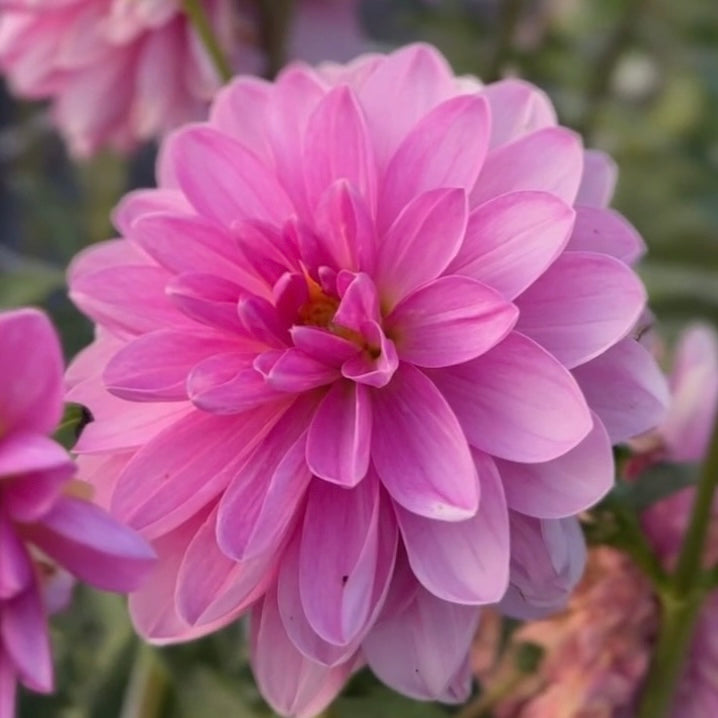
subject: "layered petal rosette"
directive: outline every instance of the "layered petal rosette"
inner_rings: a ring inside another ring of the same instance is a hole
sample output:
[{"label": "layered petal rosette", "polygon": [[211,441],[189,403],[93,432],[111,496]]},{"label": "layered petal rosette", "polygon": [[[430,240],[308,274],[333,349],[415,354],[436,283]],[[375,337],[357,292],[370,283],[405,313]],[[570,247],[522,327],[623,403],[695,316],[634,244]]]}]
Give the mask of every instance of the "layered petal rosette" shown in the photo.
[{"label": "layered petal rosette", "polygon": [[0,718],[13,718],[17,682],[34,691],[49,692],[53,687],[53,675],[46,616],[68,602],[73,576],[106,590],[125,592],[135,590],[152,565],[153,553],[147,543],[133,532],[120,525],[103,510],[79,497],[82,485],[71,480],[77,470],[64,449],[49,438],[62,412],[62,359],[58,340],[47,318],[38,311],[25,309],[0,313],[0,541]]},{"label": "layered petal rosette", "polygon": [[[85,157],[106,146],[122,151],[130,150],[139,142],[157,136],[185,122],[205,118],[209,101],[221,85],[217,70],[183,10],[181,0],[0,0],[0,73],[6,74],[11,88],[19,97],[51,100],[53,120],[76,156]],[[363,41],[359,32],[354,0],[301,0],[290,38],[292,56],[339,60],[348,47],[357,52]],[[256,3],[245,0],[202,0],[201,6],[221,48],[235,72],[262,72],[264,62],[261,47],[261,28]]]},{"label": "layered petal rosette", "polygon": [[564,599],[582,571],[583,549],[573,516],[602,497],[613,482],[612,445],[657,424],[665,398],[664,382],[652,358],[630,335],[645,303],[645,291],[628,264],[642,252],[642,242],[623,218],[606,208],[616,172],[606,156],[584,151],[576,134],[560,126],[544,93],[514,79],[483,87],[472,78],[456,78],[442,57],[426,46],[411,46],[387,56],[363,57],[345,67],[289,67],[272,83],[240,77],[219,94],[207,123],[181,129],[164,143],[158,168],[159,188],[128,195],[114,216],[122,238],[83,252],[70,269],[71,297],[98,325],[97,341],[79,356],[69,373],[70,399],[88,405],[94,417],[76,448],[112,511],[155,543],[161,567],[131,602],[135,624],[155,642],[182,640],[214,630],[251,608],[253,661],[260,686],[279,712],[310,716],[330,700],[353,669],[364,661],[387,683],[410,696],[459,701],[469,688],[467,653],[480,605],[500,601],[512,582],[512,613],[552,607]]}]

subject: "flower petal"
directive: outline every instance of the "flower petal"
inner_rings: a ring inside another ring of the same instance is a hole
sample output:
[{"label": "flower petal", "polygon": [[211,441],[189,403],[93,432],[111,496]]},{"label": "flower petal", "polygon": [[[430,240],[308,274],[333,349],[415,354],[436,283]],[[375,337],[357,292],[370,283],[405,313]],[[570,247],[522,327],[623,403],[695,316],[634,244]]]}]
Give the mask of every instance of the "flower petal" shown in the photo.
[{"label": "flower petal", "polygon": [[478,490],[476,469],[463,432],[455,415],[435,385],[419,370],[405,364],[399,367],[390,383],[373,395],[374,416],[372,442],[372,456],[378,475],[391,496],[401,505],[413,513],[441,520],[458,521],[473,516],[478,508]]},{"label": "flower petal", "polygon": [[633,226],[621,215],[613,210],[579,206],[576,210],[576,220],[573,231],[566,249],[570,251],[580,251],[597,252],[610,255],[628,264],[633,264],[645,253],[646,249],[645,243]]},{"label": "flower petal", "polygon": [[348,381],[337,381],[322,400],[311,422],[308,433],[306,451],[307,463],[312,472],[320,478],[348,487],[354,486],[363,479],[368,470],[371,450],[372,412],[370,395],[366,386]]},{"label": "flower petal", "polygon": [[611,441],[600,419],[594,415],[593,429],[578,445],[561,456],[549,461],[537,463],[520,463],[498,460],[497,464],[502,477],[508,505],[513,509],[527,515],[543,518],[559,518],[575,515],[593,506],[610,490],[614,483],[615,471]]},{"label": "flower petal", "polygon": [[513,331],[503,342],[480,357],[464,364],[432,372],[431,376],[455,412],[470,443],[488,454],[516,461],[530,462],[547,461],[563,454],[578,444],[591,431],[592,421],[588,407],[579,387],[569,372],[552,356],[530,339]]},{"label": "flower petal", "polygon": [[477,604],[494,603],[502,597],[508,585],[509,557],[509,537],[508,512],[499,474],[489,456],[475,452],[481,490],[479,509],[475,516],[464,521],[452,522],[437,521],[413,514],[397,505],[396,511],[409,562],[414,573],[423,586],[438,598],[460,604]]},{"label": "flower petal", "polygon": [[613,194],[617,179],[618,171],[616,164],[606,153],[598,150],[585,150],[584,155],[584,164],[582,177],[575,204],[593,207],[606,207],[609,203]]},{"label": "flower petal", "polygon": [[493,289],[469,277],[455,276],[445,276],[424,285],[407,296],[398,304],[386,319],[386,328],[396,345],[401,359],[421,367],[440,367],[461,363],[477,357],[505,338],[518,318],[518,309]]},{"label": "flower petal", "polygon": [[559,257],[536,282],[515,301],[521,312],[516,328],[553,354],[564,366],[571,368],[596,357],[629,333],[642,313],[646,300],[646,292],[637,275],[620,261],[606,255],[584,252],[569,252]]},{"label": "flower petal", "polygon": [[565,202],[546,192],[522,191],[509,193],[490,200],[474,209],[469,216],[464,242],[448,268],[448,273],[467,275],[492,287],[511,300],[519,294],[544,272],[565,247],[574,221],[574,212]]},{"label": "flower petal", "polygon": [[6,515],[0,513],[0,544],[2,548],[2,561],[0,561],[0,603],[20,593],[32,584],[34,577],[33,568],[26,548],[16,532],[12,523]]}]

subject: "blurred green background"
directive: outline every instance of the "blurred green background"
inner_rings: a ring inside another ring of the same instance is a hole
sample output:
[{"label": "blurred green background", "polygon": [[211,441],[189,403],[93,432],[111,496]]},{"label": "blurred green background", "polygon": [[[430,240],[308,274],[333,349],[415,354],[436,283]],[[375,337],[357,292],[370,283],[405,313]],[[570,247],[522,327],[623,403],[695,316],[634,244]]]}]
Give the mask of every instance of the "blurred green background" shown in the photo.
[{"label": "blurred green background", "polygon": [[[474,74],[486,80],[516,74],[539,84],[553,98],[563,123],[583,132],[587,145],[606,149],[617,161],[621,170],[615,206],[636,225],[650,248],[641,267],[661,329],[669,336],[689,320],[703,318],[718,324],[718,3],[711,0],[363,0],[362,21],[370,44],[381,49],[419,39],[433,42],[448,56],[457,72]],[[113,236],[108,211],[128,188],[151,184],[154,149],[148,146],[129,161],[106,154],[80,166],[70,163],[41,106],[15,102],[0,88],[0,308],[26,304],[43,305],[60,327],[68,358],[91,339],[90,326],[75,312],[64,295],[64,271],[70,258],[85,245]],[[23,696],[22,718],[164,718],[225,715],[240,718],[271,715],[253,687],[239,625],[197,643],[155,653],[138,645],[133,637],[121,598],[78,591],[73,609],[53,622],[59,692],[51,698]],[[427,718],[449,714],[456,709],[413,703],[392,694],[361,673],[327,715],[337,718]]]}]

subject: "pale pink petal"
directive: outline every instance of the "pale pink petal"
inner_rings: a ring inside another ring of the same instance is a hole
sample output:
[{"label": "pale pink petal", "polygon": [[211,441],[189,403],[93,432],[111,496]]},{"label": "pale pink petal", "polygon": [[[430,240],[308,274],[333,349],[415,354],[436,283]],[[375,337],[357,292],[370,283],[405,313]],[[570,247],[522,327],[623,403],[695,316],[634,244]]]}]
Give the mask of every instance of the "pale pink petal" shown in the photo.
[{"label": "pale pink petal", "polygon": [[577,514],[596,504],[613,487],[615,470],[610,439],[600,419],[594,415],[593,429],[577,446],[555,459],[538,463],[520,463],[498,460],[497,464],[502,478],[508,504],[513,509],[528,515],[543,518],[560,518]]},{"label": "pale pink petal", "polygon": [[2,373],[5,380],[0,381],[0,435],[12,430],[26,430],[46,434],[54,430],[62,413],[62,380],[63,364],[59,340],[48,318],[39,311],[32,309],[19,309],[5,312],[0,315],[0,349],[2,360]]},{"label": "pale pink petal", "polygon": [[453,187],[462,187],[469,191],[473,188],[486,157],[490,128],[490,118],[487,100],[480,96],[465,95],[452,98],[430,111],[409,133],[398,148],[389,163],[381,185],[378,220],[380,229],[387,229],[400,213],[407,203],[422,193],[440,188]]},{"label": "pale pink petal", "polygon": [[548,127],[524,136],[489,152],[470,198],[472,207],[505,193],[526,190],[537,190],[554,194],[568,204],[572,204],[575,200],[581,178],[583,163],[583,153],[580,138],[568,129],[561,127]]},{"label": "pale pink petal", "polygon": [[669,402],[668,389],[664,378],[650,353],[634,339],[626,338],[590,362],[575,368],[573,372],[587,400],[606,428],[612,443],[618,443],[656,427],[662,420]]},{"label": "pale pink petal", "polygon": [[388,309],[414,288],[439,276],[455,256],[463,240],[467,219],[467,208],[465,192],[460,189],[436,189],[420,195],[405,206],[379,245],[375,282],[379,291],[383,308]]},{"label": "pale pink petal", "polygon": [[86,501],[66,497],[59,500],[41,522],[34,524],[26,529],[33,542],[63,567],[82,580],[104,590],[127,592],[137,589],[151,567],[155,557],[154,553],[142,538],[116,521],[100,508]]},{"label": "pale pink petal", "polygon": [[362,648],[370,668],[384,683],[406,695],[419,700],[434,700],[442,695],[466,658],[478,622],[479,612],[475,606],[465,606],[440,600],[420,586],[411,604],[399,614],[385,619],[379,619],[364,641]]},{"label": "pale pink petal", "polygon": [[646,301],[646,291],[636,274],[616,258],[588,252],[569,252],[558,258],[541,277],[516,299],[520,314],[516,328],[553,354],[564,366],[571,368],[598,356],[629,333],[641,315]]},{"label": "pale pink petal", "polygon": [[492,287],[511,299],[519,294],[547,269],[565,247],[574,221],[574,212],[565,202],[546,192],[523,191],[508,193],[490,200],[474,209],[469,216],[465,238],[457,254],[448,267],[448,272],[470,276]]},{"label": "pale pink petal", "polygon": [[309,427],[306,450],[307,464],[313,473],[323,479],[348,487],[354,486],[363,479],[368,470],[371,449],[372,413],[370,394],[366,386],[348,381],[337,381],[328,392],[318,407]]},{"label": "pale pink petal", "polygon": [[13,524],[7,516],[0,514],[0,544],[2,548],[2,561],[0,561],[0,602],[15,596],[31,585],[34,579],[33,567],[24,544],[18,535]]},{"label": "pale pink petal", "polygon": [[334,367],[314,358],[295,348],[285,350],[276,360],[271,361],[271,367],[265,372],[263,365],[260,361],[255,361],[254,367],[263,374],[266,384],[271,388],[279,392],[302,393],[328,384],[339,378],[339,371]]},{"label": "pale pink petal", "polygon": [[442,522],[421,517],[397,506],[396,511],[409,562],[414,573],[423,586],[438,598],[459,604],[477,604],[494,603],[502,597],[508,584],[509,552],[508,512],[499,474],[489,455],[475,452],[481,490],[479,509],[473,518],[456,522]]},{"label": "pale pink petal", "polygon": [[198,212],[227,226],[239,219],[257,219],[267,221],[280,221],[292,213],[292,205],[272,171],[256,156],[235,140],[207,126],[198,125],[181,130],[170,137],[165,143],[166,156],[173,165],[180,186]]},{"label": "pale pink petal", "polygon": [[645,243],[633,226],[621,215],[614,210],[580,206],[576,208],[576,220],[573,231],[566,249],[570,251],[584,251],[604,253],[614,257],[628,264],[633,264],[645,253],[646,249]]},{"label": "pale pink petal", "polygon": [[556,115],[549,98],[544,92],[529,83],[516,78],[508,78],[490,84],[481,89],[481,94],[488,100],[491,112],[491,134],[490,147],[493,148],[545,127],[557,124]]},{"label": "pale pink petal", "polygon": [[46,623],[46,617],[37,586],[33,584],[22,593],[3,603],[0,615],[0,644],[11,660],[19,680],[31,690],[43,693],[50,693],[54,688],[53,671],[48,629]]},{"label": "pale pink petal", "polygon": [[591,207],[606,207],[612,198],[617,180],[618,171],[615,161],[604,152],[597,150],[586,150],[584,153],[583,172],[577,196],[575,202],[579,205],[585,205]]},{"label": "pale pink petal", "polygon": [[228,353],[237,348],[236,342],[215,333],[190,333],[167,329],[144,334],[127,344],[108,363],[103,374],[103,379],[108,390],[114,395],[127,400],[149,402],[186,400],[188,396],[186,386],[189,373],[195,365],[211,356],[224,352]]},{"label": "pale pink petal", "polygon": [[373,213],[376,201],[376,167],[363,113],[352,90],[347,85],[341,85],[326,93],[309,120],[304,139],[304,161],[306,186],[310,205],[314,207],[325,190],[337,179],[345,180],[360,193]]},{"label": "pale pink petal", "polygon": [[[122,198],[112,213],[112,223],[123,234],[129,234],[135,222],[140,218],[146,215],[171,213],[186,216],[190,215],[192,211],[191,206],[183,194],[176,188],[164,186],[156,189],[141,189],[132,191]],[[90,251],[95,249],[91,246]]]},{"label": "pale pink petal", "polygon": [[277,606],[276,592],[270,591],[253,611],[251,618],[251,663],[255,678],[262,693],[274,710],[283,715],[291,715],[297,718],[312,718],[321,712],[335,697],[349,676],[352,668],[352,660],[334,667],[325,666],[302,656],[287,636]]},{"label": "pale pink petal", "polygon": [[391,383],[373,395],[374,418],[372,444],[372,458],[381,481],[395,500],[411,512],[438,520],[457,521],[473,516],[478,508],[478,489],[476,469],[463,432],[455,415],[438,389],[424,374],[409,365],[401,365]]},{"label": "pale pink petal", "polygon": [[518,319],[518,309],[491,288],[469,277],[455,276],[444,276],[417,289],[402,300],[386,319],[386,329],[395,342],[400,359],[421,367],[441,367],[464,362],[477,357],[505,338]]},{"label": "pale pink petal", "polygon": [[485,452],[498,457],[527,462],[546,461],[561,455],[578,444],[591,431],[592,421],[588,407],[579,387],[569,372],[553,357],[533,341],[513,331],[501,344],[480,357],[467,363],[433,372],[431,376],[455,412],[470,443]]}]

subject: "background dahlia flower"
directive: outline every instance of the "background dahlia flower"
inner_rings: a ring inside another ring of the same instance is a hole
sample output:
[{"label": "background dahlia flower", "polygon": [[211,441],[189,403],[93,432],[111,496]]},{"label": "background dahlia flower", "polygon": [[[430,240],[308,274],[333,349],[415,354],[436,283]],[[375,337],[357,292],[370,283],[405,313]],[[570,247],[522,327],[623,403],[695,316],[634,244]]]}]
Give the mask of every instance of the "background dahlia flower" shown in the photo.
[{"label": "background dahlia flower", "polygon": [[[650,582],[628,556],[612,548],[602,547],[590,550],[587,571],[562,615],[522,625],[511,638],[514,647],[526,642],[540,645],[546,654],[537,674],[526,679],[495,710],[496,718],[632,718],[635,714],[640,688],[647,671],[658,631],[659,609]],[[672,399],[666,418],[656,430],[632,443],[636,453],[627,466],[632,477],[658,462],[699,462],[705,455],[718,404],[718,336],[706,326],[697,325],[685,331],[677,346],[670,381]],[[712,718],[718,714],[718,591],[712,592],[702,606],[672,712],[672,718]],[[650,544],[667,567],[675,561],[690,517],[695,490],[688,487],[652,505],[642,516],[643,527]],[[512,672],[512,649],[497,666],[495,631],[490,625],[482,625],[473,667],[487,688],[506,680]],[[705,561],[706,568],[718,561],[718,505],[712,515]]]},{"label": "background dahlia flower", "polygon": [[470,690],[468,653],[480,606],[507,598],[507,611],[519,616],[554,607],[564,600],[583,569],[584,547],[574,516],[604,495],[613,482],[612,444],[645,431],[659,422],[666,388],[652,357],[631,335],[645,304],[644,288],[628,265],[642,253],[642,241],[622,217],[607,208],[616,170],[605,155],[584,151],[576,134],[558,125],[547,96],[524,81],[508,80],[483,87],[474,78],[456,78],[437,51],[412,45],[387,56],[371,56],[320,71],[290,66],[273,84],[242,76],[220,92],[207,123],[184,128],[164,141],[158,168],[159,188],[129,194],[114,216],[122,238],[83,251],[69,270],[71,297],[97,324],[97,340],[76,358],[68,374],[69,398],[88,406],[95,418],[76,445],[83,467],[114,514],[151,539],[160,559],[155,575],[131,599],[132,618],[143,636],[158,643],[185,640],[217,629],[250,610],[252,659],[259,686],[276,710],[287,715],[312,716],[331,700],[353,669],[366,662],[385,683],[412,697],[460,702]]},{"label": "background dahlia flower", "polygon": [[[52,118],[75,156],[88,156],[105,146],[124,151],[185,122],[205,118],[208,103],[222,83],[203,44],[182,9],[182,0],[0,0],[0,73],[5,74],[13,91],[22,98],[52,100]],[[302,0],[297,7],[297,16],[290,39],[290,54],[315,59],[343,59],[346,52],[356,53],[362,44],[353,0]],[[260,24],[254,1],[220,0],[201,0],[219,44],[235,70],[254,73],[263,71]]]},{"label": "background dahlia flower", "polygon": [[144,540],[109,517],[105,511],[83,499],[82,483],[72,481],[77,469],[64,449],[48,437],[56,427],[62,412],[62,361],[59,342],[47,318],[37,310],[24,309],[0,313],[0,718],[13,717],[17,681],[34,691],[46,693],[53,689],[53,673],[46,616],[68,603],[73,576],[105,590],[125,592],[136,589],[152,564],[153,552]]}]

